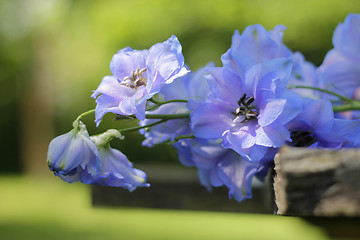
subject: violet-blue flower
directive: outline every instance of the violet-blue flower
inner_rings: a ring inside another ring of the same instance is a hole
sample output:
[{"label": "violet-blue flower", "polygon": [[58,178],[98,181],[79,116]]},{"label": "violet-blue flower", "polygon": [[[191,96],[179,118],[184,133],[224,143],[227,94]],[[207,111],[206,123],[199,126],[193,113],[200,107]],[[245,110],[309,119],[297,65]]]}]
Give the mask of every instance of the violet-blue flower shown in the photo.
[{"label": "violet-blue flower", "polygon": [[360,142],[360,120],[346,120],[334,118],[331,102],[325,99],[320,100],[306,99],[304,101],[304,111],[301,113],[288,123],[286,127],[290,130],[292,142],[288,143],[288,145],[296,147],[303,147],[331,149],[337,149],[345,147],[352,147],[359,146]]},{"label": "violet-blue flower", "polygon": [[[344,22],[339,24],[334,31],[333,40],[334,49],[330,50],[327,54],[321,66],[318,68],[319,76],[322,88],[332,91],[354,100],[360,100],[360,24],[360,14],[349,14],[346,18]],[[346,118],[351,119],[360,117],[360,111],[353,111],[340,114]],[[329,99],[333,100],[335,97],[328,95]]]},{"label": "violet-blue flower", "polygon": [[99,150],[100,157],[101,161],[101,169],[100,173],[96,176],[92,178],[91,184],[116,187],[121,187],[132,191],[139,187],[146,187],[150,186],[147,182],[147,178],[146,174],[142,171],[138,169],[133,168],[133,165],[127,158],[123,153],[116,149],[112,148],[108,142],[107,138],[112,137],[110,138],[116,137],[121,138],[121,134],[117,131],[111,129],[106,132],[98,136],[91,137],[92,141],[94,141]]},{"label": "violet-blue flower", "polygon": [[97,89],[91,97],[96,98],[96,118],[95,123],[99,124],[103,116],[108,112],[123,115],[135,115],[139,120],[145,120],[146,101],[159,92],[162,86],[169,84],[175,79],[185,75],[188,71],[184,65],[184,58],[182,54],[182,48],[178,40],[175,36],[171,36],[167,41],[153,45],[149,50],[134,50],[129,47],[121,50],[113,56],[110,65],[110,69],[113,75],[104,78]]},{"label": "violet-blue flower", "polygon": [[78,126],[69,132],[53,139],[50,143],[47,156],[47,162],[50,170],[53,171],[56,176],[58,176],[65,181],[70,183],[80,181],[84,183],[91,183],[91,178],[98,175],[100,171],[100,156],[98,150],[95,145],[91,140],[84,124],[79,120]]},{"label": "violet-blue flower", "polygon": [[292,61],[285,58],[279,58],[255,65],[248,70],[243,78],[227,67],[207,69],[211,76],[208,80],[212,96],[205,102],[200,104],[198,108],[191,113],[191,126],[196,137],[203,138],[222,138],[224,147],[233,149],[248,161],[258,162],[265,156],[269,148],[277,148],[283,145],[286,141],[291,141],[290,136],[290,132],[285,128],[285,124],[295,117],[302,109],[301,98],[296,94],[287,90],[286,87],[292,68]]}]

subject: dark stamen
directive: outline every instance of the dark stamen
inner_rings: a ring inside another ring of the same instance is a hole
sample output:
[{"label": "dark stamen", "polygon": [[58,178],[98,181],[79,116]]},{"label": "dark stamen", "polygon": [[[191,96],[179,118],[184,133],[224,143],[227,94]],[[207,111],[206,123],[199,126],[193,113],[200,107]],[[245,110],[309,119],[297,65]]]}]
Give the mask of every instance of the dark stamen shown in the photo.
[{"label": "dark stamen", "polygon": [[146,78],[142,77],[143,73],[147,71],[147,68],[144,68],[142,69],[139,68],[134,71],[131,72],[131,77],[126,77],[124,78],[122,83],[121,84],[131,88],[135,88],[135,89],[141,86],[147,85],[146,84]]},{"label": "dark stamen", "polygon": [[253,119],[257,119],[258,114],[257,110],[252,104],[254,100],[254,97],[247,97],[245,92],[238,102],[239,107],[237,108],[235,113],[237,117],[244,115],[245,117],[243,121],[240,122],[242,123]]},{"label": "dark stamen", "polygon": [[312,137],[312,132],[308,131],[298,130],[293,130],[295,131],[291,131],[290,137],[292,140],[292,142],[288,144],[291,146],[298,147],[306,147],[310,146],[316,142],[316,139],[313,135]]}]

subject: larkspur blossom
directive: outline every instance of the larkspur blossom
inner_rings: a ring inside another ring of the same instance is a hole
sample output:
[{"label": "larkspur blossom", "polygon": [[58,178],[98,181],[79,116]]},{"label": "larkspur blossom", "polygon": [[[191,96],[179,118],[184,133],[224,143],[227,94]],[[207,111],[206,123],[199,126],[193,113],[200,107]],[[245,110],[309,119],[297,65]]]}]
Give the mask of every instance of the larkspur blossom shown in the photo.
[{"label": "larkspur blossom", "polygon": [[96,98],[96,118],[95,123],[99,124],[103,116],[108,112],[123,115],[135,115],[139,120],[145,120],[145,111],[147,100],[160,91],[165,84],[169,84],[178,77],[184,76],[188,71],[184,65],[184,59],[181,46],[177,38],[173,35],[167,41],[153,45],[149,50],[134,50],[129,47],[121,50],[113,56],[110,65],[110,69],[113,75],[104,77],[98,88],[94,91],[93,98]]},{"label": "larkspur blossom", "polygon": [[207,100],[191,113],[191,126],[196,137],[203,138],[222,138],[224,147],[233,149],[248,161],[256,162],[261,160],[266,154],[269,148],[277,148],[283,145],[287,141],[291,141],[290,136],[290,132],[285,128],[285,124],[295,117],[302,110],[301,99],[297,94],[286,90],[286,85],[292,69],[292,63],[289,59],[283,58],[279,58],[255,65],[247,71],[244,78],[242,78],[226,67],[207,69],[211,76],[209,83],[211,95]]},{"label": "larkspur blossom", "polygon": [[283,32],[286,28],[281,25],[275,27],[273,31],[268,32],[261,25],[254,25],[246,28],[241,35],[236,31],[232,39],[231,48],[221,57],[223,68],[211,68],[207,71],[212,75],[208,81],[212,95],[191,114],[191,125],[195,136],[203,138],[218,138],[222,137],[224,146],[234,150],[250,161],[260,161],[270,148],[277,148],[281,146],[287,141],[291,141],[290,133],[284,126],[302,110],[301,98],[296,94],[285,89],[290,80],[292,85],[301,81],[301,85],[314,85],[317,81],[315,66],[305,61],[301,53],[292,53],[282,42]]},{"label": "larkspur blossom", "polygon": [[95,145],[91,140],[84,124],[80,121],[74,129],[67,133],[54,138],[50,143],[47,156],[47,162],[50,170],[53,171],[56,176],[58,176],[65,181],[71,183],[80,181],[84,183],[91,183],[93,177],[99,174],[101,166],[100,156],[98,150]]},{"label": "larkspur blossom", "polygon": [[304,99],[304,111],[297,116],[285,126],[290,130],[292,140],[288,145],[295,147],[303,147],[329,149],[339,149],[345,147],[350,147],[359,146],[360,142],[360,120],[343,120],[334,118],[331,102],[325,99],[320,100]]}]

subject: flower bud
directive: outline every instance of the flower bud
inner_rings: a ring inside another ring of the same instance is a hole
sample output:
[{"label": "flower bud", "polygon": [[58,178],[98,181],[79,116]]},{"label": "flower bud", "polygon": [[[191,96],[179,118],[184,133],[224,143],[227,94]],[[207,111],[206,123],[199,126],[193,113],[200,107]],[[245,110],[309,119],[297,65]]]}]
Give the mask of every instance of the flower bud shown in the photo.
[{"label": "flower bud", "polygon": [[53,139],[50,143],[48,150],[47,162],[50,170],[54,172],[55,175],[70,183],[80,181],[85,183],[89,183],[90,179],[86,178],[89,176],[97,176],[100,171],[100,156],[95,144],[91,141],[85,126],[82,122],[79,122],[78,126],[69,132]]}]

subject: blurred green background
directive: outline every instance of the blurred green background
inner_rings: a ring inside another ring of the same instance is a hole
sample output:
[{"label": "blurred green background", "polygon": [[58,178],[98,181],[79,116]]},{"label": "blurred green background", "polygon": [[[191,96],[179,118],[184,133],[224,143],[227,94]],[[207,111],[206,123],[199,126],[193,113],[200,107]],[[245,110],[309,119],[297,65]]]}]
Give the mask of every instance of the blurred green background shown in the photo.
[{"label": "blurred green background", "polygon": [[[155,43],[164,41],[172,35],[176,35],[182,44],[186,62],[193,71],[211,61],[220,66],[220,56],[230,47],[231,37],[236,28],[241,32],[248,25],[260,23],[269,30],[279,23],[287,26],[283,41],[294,51],[301,51],[308,60],[320,65],[327,51],[332,48],[332,34],[337,24],[345,19],[347,14],[360,12],[360,2],[356,0],[295,0],[291,1],[251,0],[183,0],[179,1],[161,0],[134,0],[130,1],[98,0],[0,0],[0,99],[1,157],[0,174],[18,173],[17,177],[0,177],[0,240],[12,238],[2,238],[1,233],[13,232],[20,220],[22,226],[32,228],[31,221],[38,210],[41,217],[33,223],[35,233],[47,218],[52,219],[44,228],[50,235],[57,223],[61,223],[60,231],[70,228],[66,222],[66,214],[53,218],[53,213],[67,209],[68,205],[76,204],[70,209],[79,209],[76,214],[84,214],[83,200],[77,203],[77,197],[71,202],[60,204],[65,198],[49,198],[48,206],[41,212],[42,204],[38,205],[37,197],[46,198],[48,189],[54,186],[62,194],[83,194],[87,190],[72,191],[72,185],[64,187],[60,182],[52,182],[53,177],[45,165],[47,146],[53,137],[69,131],[73,120],[82,112],[95,107],[94,100],[90,98],[91,91],[95,90],[103,77],[110,74],[109,65],[111,58],[119,49],[129,46],[135,49],[146,49]],[[159,162],[177,164],[176,155],[172,149],[162,146],[152,150],[141,146],[142,137],[137,134],[127,135],[126,141],[114,142],[132,161],[142,163]],[[107,116],[99,129],[95,128],[92,116],[85,119],[90,133],[97,133],[109,127],[118,128],[131,124],[130,122],[112,122],[112,116]],[[223,231],[229,230],[233,239],[241,238],[241,232],[233,232],[225,227],[235,216],[219,215],[212,216],[223,221]],[[43,185],[38,183],[24,185],[28,180],[38,176],[54,184]],[[140,219],[149,212],[136,211],[139,216],[138,220],[133,219],[133,224],[150,225]],[[183,213],[190,219],[201,221],[205,216],[192,213]],[[163,218],[162,213],[150,212],[150,217]],[[27,196],[15,194],[29,188]],[[294,226],[305,227],[295,220]],[[79,229],[86,232],[85,222]],[[34,200],[31,204],[27,203],[27,197]],[[112,214],[112,221],[116,221],[116,214]],[[77,185],[74,189],[84,189]],[[11,203],[4,201],[17,199]],[[238,221],[248,221],[239,217]],[[87,211],[91,208],[85,204]],[[99,214],[105,218],[106,213]],[[193,232],[200,230],[194,227]],[[126,216],[132,213],[124,212]]]}]

